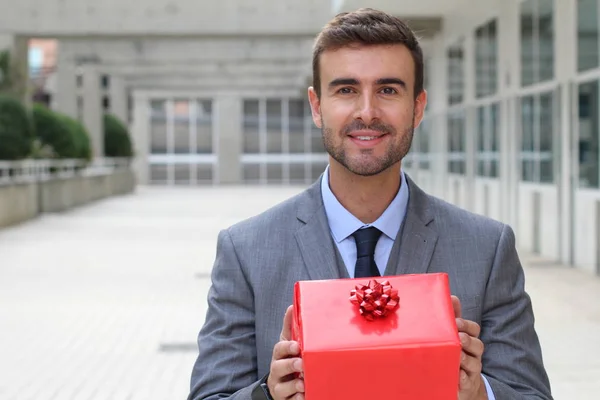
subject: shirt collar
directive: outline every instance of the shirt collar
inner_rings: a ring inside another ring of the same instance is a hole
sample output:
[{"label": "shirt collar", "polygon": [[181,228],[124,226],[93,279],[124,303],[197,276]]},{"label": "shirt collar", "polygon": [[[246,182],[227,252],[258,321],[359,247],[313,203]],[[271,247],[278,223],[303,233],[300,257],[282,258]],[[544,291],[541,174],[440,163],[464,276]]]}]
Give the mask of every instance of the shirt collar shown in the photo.
[{"label": "shirt collar", "polygon": [[326,214],[333,237],[336,242],[340,243],[357,230],[363,227],[374,226],[391,239],[395,240],[400,227],[405,216],[408,203],[409,191],[406,179],[403,171],[401,171],[401,178],[400,189],[397,194],[383,214],[375,221],[371,224],[364,224],[341,205],[329,187],[329,166],[327,166],[323,175],[321,186],[322,197]]}]

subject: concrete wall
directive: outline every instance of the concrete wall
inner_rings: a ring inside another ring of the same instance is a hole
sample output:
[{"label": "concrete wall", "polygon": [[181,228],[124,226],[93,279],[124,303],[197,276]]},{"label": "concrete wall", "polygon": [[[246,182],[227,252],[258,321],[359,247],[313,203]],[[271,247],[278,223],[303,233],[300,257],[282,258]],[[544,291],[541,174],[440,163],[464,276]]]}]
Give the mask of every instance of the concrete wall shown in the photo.
[{"label": "concrete wall", "polygon": [[25,184],[17,184],[6,186],[0,186],[0,227],[8,226],[22,222],[33,218],[39,214],[40,205],[38,199],[38,185],[34,183],[27,183]]},{"label": "concrete wall", "polygon": [[71,178],[55,179],[43,182],[28,183],[0,186],[0,227],[10,226],[34,218],[40,214],[50,212],[61,212],[105,198],[130,193],[135,189],[136,179],[132,170],[122,170],[110,174],[85,177],[80,176]]}]

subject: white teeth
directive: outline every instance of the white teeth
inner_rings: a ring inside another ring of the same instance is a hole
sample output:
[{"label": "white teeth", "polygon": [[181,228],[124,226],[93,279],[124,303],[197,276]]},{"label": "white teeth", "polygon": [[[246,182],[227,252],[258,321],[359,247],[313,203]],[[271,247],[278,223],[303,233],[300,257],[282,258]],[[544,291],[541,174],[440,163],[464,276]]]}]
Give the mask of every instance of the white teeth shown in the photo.
[{"label": "white teeth", "polygon": [[378,137],[370,136],[357,136],[356,138],[360,140],[364,140],[364,141],[368,140],[372,140],[377,138]]}]

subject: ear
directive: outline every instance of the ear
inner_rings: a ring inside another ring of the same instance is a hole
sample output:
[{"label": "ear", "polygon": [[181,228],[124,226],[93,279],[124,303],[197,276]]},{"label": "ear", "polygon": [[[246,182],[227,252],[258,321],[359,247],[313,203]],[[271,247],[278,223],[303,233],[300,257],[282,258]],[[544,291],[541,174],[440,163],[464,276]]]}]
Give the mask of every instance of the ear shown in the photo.
[{"label": "ear", "polygon": [[427,104],[427,93],[424,89],[417,97],[415,101],[414,122],[414,128],[416,129],[421,123],[424,116],[424,112]]},{"label": "ear", "polygon": [[322,128],[321,123],[321,109],[320,100],[318,97],[316,92],[313,87],[308,87],[308,96],[311,109],[312,117],[313,121],[318,128]]}]

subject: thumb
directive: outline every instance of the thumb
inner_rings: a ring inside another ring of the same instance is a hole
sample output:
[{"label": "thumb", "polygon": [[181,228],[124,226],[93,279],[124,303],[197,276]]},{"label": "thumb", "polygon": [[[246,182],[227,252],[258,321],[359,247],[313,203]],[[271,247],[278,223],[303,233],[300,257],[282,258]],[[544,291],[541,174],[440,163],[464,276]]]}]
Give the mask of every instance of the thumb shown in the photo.
[{"label": "thumb", "polygon": [[291,304],[287,309],[284,317],[280,340],[285,341],[290,341],[292,336],[291,332],[291,328],[293,320],[293,312],[294,308]]},{"label": "thumb", "polygon": [[451,297],[452,305],[454,310],[455,318],[461,318],[462,316],[461,304],[460,301],[457,296],[452,295]]}]

